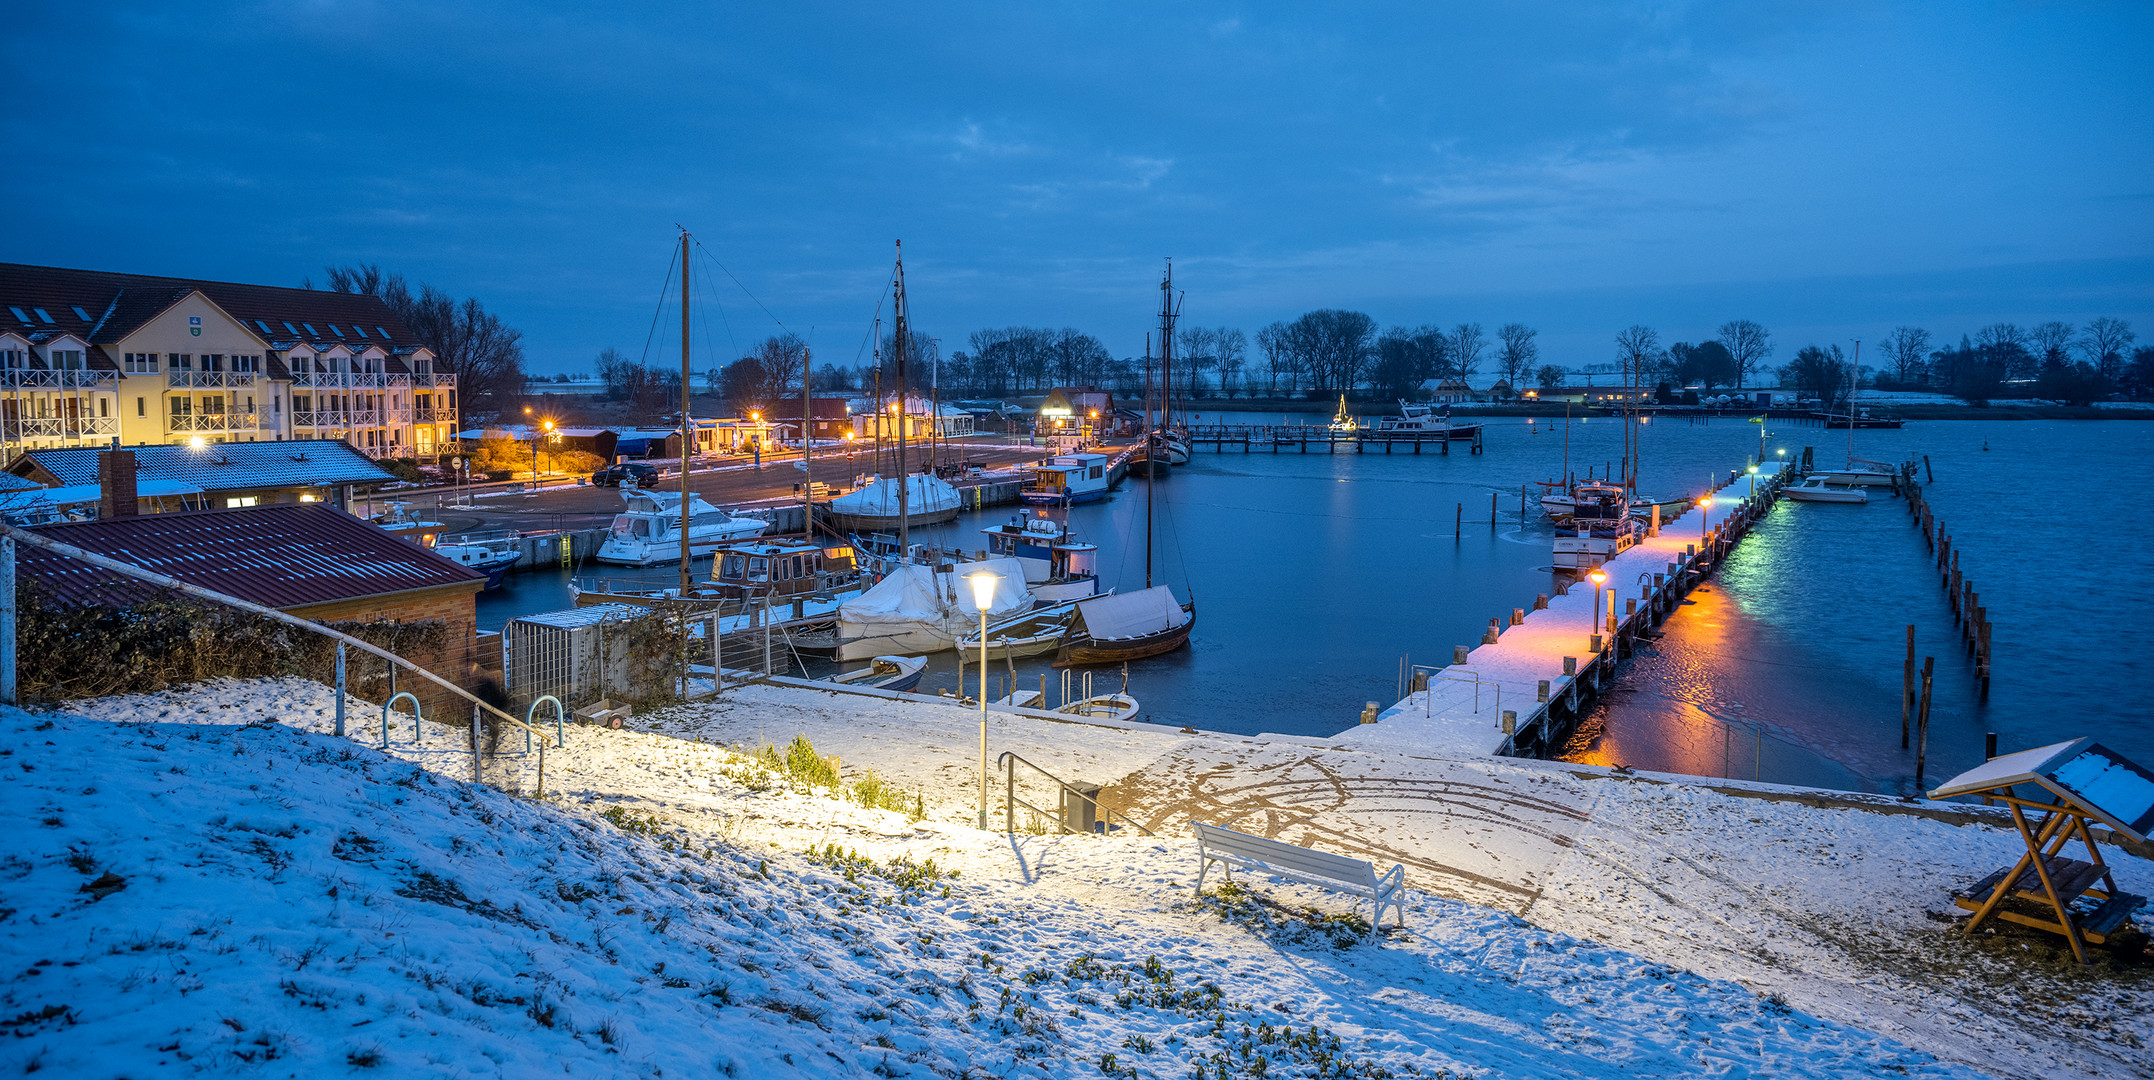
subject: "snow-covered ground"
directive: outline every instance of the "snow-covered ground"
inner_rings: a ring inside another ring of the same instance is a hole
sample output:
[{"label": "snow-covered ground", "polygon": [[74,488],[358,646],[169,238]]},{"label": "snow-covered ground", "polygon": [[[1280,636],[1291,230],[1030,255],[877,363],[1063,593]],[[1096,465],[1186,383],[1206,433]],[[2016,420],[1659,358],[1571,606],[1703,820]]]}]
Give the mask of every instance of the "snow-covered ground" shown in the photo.
[{"label": "snow-covered ground", "polygon": [[[1094,780],[1129,772],[1230,798],[1236,769],[1255,781],[1271,775],[1270,755],[1328,755],[1381,772],[1454,783],[1470,768],[1496,788],[1530,776],[1553,809],[1590,787],[1597,804],[1542,844],[1543,886],[1527,915],[1417,892],[1402,929],[1365,942],[1299,907],[1351,911],[1339,897],[1242,877],[1253,893],[1194,901],[1195,849],[1185,836],[1009,837],[972,829],[978,717],[957,707],[758,686],[649,718],[661,731],[570,729],[567,748],[547,751],[544,797],[518,736],[470,783],[471,757],[450,728],[431,726],[424,747],[400,719],[388,754],[376,748],[379,718],[354,705],[350,738],[330,736],[331,691],[287,679],[89,702],[46,714],[0,709],[0,804],[15,835],[0,863],[0,1068],[67,1076],[298,1075],[1528,1076],[2145,1075],[2145,988],[2019,959],[2016,938],[1965,946],[1935,930],[1908,950],[1930,964],[1963,950],[1963,976],[1994,980],[1981,1012],[2036,1011],[2031,1021],[1963,1020],[1965,997],[1941,998],[1933,1022],[1896,1031],[1802,1001],[1822,978],[1761,962],[1749,986],[1712,971],[1729,963],[1693,939],[1703,921],[1744,942],[1812,908],[1788,894],[1849,895],[1877,869],[1862,853],[1911,842],[1892,867],[1939,856],[1932,825],[1971,849],[1952,864],[1991,857],[1975,829],[1523,763],[1435,761],[1285,742],[1090,727],[1017,717],[992,722],[991,745]],[[783,743],[805,732],[856,781],[870,768],[926,802],[927,817],[865,807],[783,779],[719,742]],[[1496,845],[1511,804],[1489,800],[1491,821],[1459,823],[1448,843]],[[1740,870],[1758,913],[1750,926],[1724,898],[1700,903]],[[1749,862],[1693,849],[1717,832]],[[1308,816],[1276,789],[1258,793],[1272,811]],[[1806,879],[1823,863],[1847,879],[1827,889]],[[1396,787],[1391,813],[1422,796]]]}]

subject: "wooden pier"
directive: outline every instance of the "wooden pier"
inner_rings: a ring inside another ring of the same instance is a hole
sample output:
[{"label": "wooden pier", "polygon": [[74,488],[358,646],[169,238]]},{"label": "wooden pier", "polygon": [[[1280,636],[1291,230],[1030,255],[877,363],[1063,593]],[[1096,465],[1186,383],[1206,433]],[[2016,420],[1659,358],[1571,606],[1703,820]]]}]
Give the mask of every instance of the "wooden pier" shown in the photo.
[{"label": "wooden pier", "polygon": [[[1743,473],[1734,472],[1716,489],[1710,529],[1704,528],[1696,507],[1661,523],[1659,531],[1606,563],[1601,609],[1595,610],[1595,589],[1582,580],[1552,595],[1536,596],[1531,610],[1517,607],[1490,619],[1478,646],[1457,645],[1448,665],[1410,665],[1402,698],[1390,708],[1365,710],[1365,724],[1340,736],[1351,741],[1415,747],[1435,753],[1544,756],[1559,748],[1598,692],[1614,678],[1615,666],[1644,640],[1658,638],[1660,624],[1706,579],[1771,506],[1797,471],[1774,461],[1759,466],[1753,494]],[[1722,492],[1737,493],[1726,503],[1717,501]]]},{"label": "wooden pier", "polygon": [[1207,447],[1221,454],[1234,447],[1247,454],[1254,448],[1266,448],[1275,454],[1286,448],[1295,448],[1301,453],[1309,453],[1312,446],[1323,446],[1327,454],[1337,454],[1341,447],[1351,447],[1353,453],[1365,453],[1378,446],[1388,455],[1398,448],[1406,448],[1418,455],[1426,445],[1447,456],[1451,442],[1468,442],[1472,454],[1484,452],[1483,425],[1473,424],[1436,432],[1359,430],[1348,433],[1311,425],[1198,425],[1189,429],[1188,441],[1192,450]]}]

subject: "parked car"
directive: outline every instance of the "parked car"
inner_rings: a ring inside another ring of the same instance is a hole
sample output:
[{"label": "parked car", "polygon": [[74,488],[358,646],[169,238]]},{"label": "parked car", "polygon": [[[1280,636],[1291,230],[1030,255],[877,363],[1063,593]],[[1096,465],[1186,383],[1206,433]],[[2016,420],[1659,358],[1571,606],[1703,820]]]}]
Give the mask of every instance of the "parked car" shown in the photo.
[{"label": "parked car", "polygon": [[658,476],[660,471],[653,465],[634,462],[623,462],[598,470],[591,475],[590,481],[594,486],[607,487],[620,487],[624,482],[632,486],[642,486]]}]

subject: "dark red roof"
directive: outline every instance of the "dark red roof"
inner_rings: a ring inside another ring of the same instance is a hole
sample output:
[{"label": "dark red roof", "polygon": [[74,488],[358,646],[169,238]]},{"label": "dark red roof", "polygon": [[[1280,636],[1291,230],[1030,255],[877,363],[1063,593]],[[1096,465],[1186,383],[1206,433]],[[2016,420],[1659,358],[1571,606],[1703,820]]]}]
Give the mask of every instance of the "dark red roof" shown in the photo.
[{"label": "dark red roof", "polygon": [[[327,504],[277,504],[257,507],[120,518],[36,528],[39,535],[261,605],[281,609],[382,595],[427,587],[479,583],[485,576]],[[18,546],[18,573],[25,582],[36,580],[45,602],[64,604],[127,604],[163,592],[110,571],[25,544]]]}]

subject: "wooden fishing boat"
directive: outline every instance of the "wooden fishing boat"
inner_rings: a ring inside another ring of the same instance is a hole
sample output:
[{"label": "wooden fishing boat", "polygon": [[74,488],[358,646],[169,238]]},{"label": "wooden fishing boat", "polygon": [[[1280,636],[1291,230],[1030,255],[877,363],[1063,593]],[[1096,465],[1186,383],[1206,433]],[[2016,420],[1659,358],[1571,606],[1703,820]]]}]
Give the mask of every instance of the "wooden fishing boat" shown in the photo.
[{"label": "wooden fishing boat", "polygon": [[[1077,602],[1070,602],[1034,610],[989,626],[987,632],[987,655],[990,660],[1013,659],[1053,652],[1060,646],[1077,606]],[[975,662],[981,654],[981,635],[976,631],[959,639],[957,646],[962,657]]]},{"label": "wooden fishing boat", "polygon": [[873,658],[868,667],[828,677],[825,681],[843,685],[864,686],[899,692],[912,691],[920,682],[927,662],[926,657],[878,656]]},{"label": "wooden fishing boat", "polygon": [[1119,663],[1165,654],[1185,646],[1195,622],[1194,601],[1178,604],[1167,586],[1161,585],[1126,594],[1111,594],[1079,602],[1057,649],[1056,667]]}]

